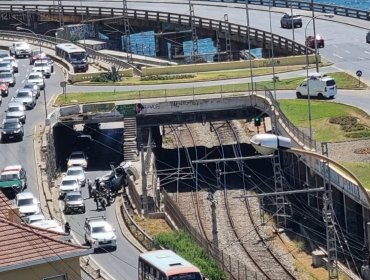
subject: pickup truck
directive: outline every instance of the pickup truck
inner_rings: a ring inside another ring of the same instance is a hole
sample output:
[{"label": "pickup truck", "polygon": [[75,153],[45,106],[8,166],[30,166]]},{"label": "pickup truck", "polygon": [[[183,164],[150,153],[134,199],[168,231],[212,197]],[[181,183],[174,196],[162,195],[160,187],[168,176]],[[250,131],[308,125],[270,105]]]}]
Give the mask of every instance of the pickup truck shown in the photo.
[{"label": "pickup truck", "polygon": [[293,28],[291,27],[297,28],[297,27],[301,28],[302,26],[302,20],[301,16],[295,15],[284,14],[281,19],[280,21],[281,25],[281,28]]},{"label": "pickup truck", "polygon": [[31,53],[31,49],[29,44],[25,42],[14,42],[9,48],[9,52],[11,56],[15,55],[15,58],[22,57],[30,57]]},{"label": "pickup truck", "polygon": [[14,165],[12,166],[8,166],[1,170],[0,179],[0,189],[13,189],[13,191],[20,192],[27,187],[27,181],[26,172],[21,165]]}]

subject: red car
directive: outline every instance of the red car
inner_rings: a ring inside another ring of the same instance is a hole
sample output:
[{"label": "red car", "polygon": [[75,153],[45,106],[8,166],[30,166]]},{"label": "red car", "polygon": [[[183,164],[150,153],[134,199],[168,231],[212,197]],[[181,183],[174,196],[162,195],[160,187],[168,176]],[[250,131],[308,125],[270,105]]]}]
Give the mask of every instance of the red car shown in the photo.
[{"label": "red car", "polygon": [[36,60],[38,60],[42,59],[46,57],[46,54],[44,52],[40,52],[40,50],[33,50],[31,51],[30,60],[30,65],[33,65]]},{"label": "red car", "polygon": [[0,88],[1,96],[4,97],[8,96],[9,93],[8,88],[8,84],[6,82],[2,81],[0,81]]},{"label": "red car", "polygon": [[[308,36],[306,39],[305,44],[306,46],[311,48],[315,48],[315,41],[314,36]],[[316,35],[316,40],[317,48],[324,48],[324,40],[320,35]]]}]

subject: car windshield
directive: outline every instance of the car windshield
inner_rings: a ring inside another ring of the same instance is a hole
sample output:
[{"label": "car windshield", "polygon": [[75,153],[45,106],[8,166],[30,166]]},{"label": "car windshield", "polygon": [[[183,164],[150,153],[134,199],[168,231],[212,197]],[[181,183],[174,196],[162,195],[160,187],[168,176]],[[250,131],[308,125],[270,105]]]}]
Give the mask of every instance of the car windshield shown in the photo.
[{"label": "car windshield", "polygon": [[83,154],[71,154],[70,157],[70,159],[84,159],[84,158]]},{"label": "car windshield", "polygon": [[28,78],[29,79],[41,79],[42,77],[38,74],[30,74]]},{"label": "car windshield", "polygon": [[27,43],[16,43],[16,47],[19,48],[28,48]]},{"label": "car windshield", "polygon": [[202,280],[200,273],[194,272],[191,272],[187,273],[183,273],[171,276],[167,279],[172,280]]},{"label": "car windshield", "polygon": [[0,53],[0,58],[3,58],[8,56],[10,55],[6,52],[7,53]]},{"label": "car windshield", "polygon": [[18,206],[24,206],[33,205],[34,203],[34,202],[33,198],[27,198],[29,199],[24,199],[18,200]]},{"label": "car windshield", "polygon": [[48,67],[48,63],[46,62],[44,62],[40,63],[42,62],[39,62],[35,63],[35,66],[38,67]]},{"label": "car windshield", "polygon": [[17,174],[2,174],[0,178],[1,181],[4,181],[17,180],[18,178]]},{"label": "car windshield", "polygon": [[30,92],[22,91],[23,92],[18,92],[17,95],[17,97],[27,97],[31,96]]},{"label": "car windshield", "polygon": [[29,89],[34,89],[35,87],[35,85],[33,84],[26,84],[25,83],[24,88]]},{"label": "car windshield", "polygon": [[19,123],[15,122],[11,122],[7,123],[8,122],[4,123],[3,127],[5,128],[3,129],[15,129],[20,127]]},{"label": "car windshield", "polygon": [[74,180],[63,180],[62,183],[62,185],[66,186],[67,185],[73,185],[77,182]]},{"label": "car windshield", "polygon": [[12,73],[0,73],[0,78],[12,78]]},{"label": "car windshield", "polygon": [[83,52],[79,53],[72,53],[70,54],[71,60],[81,60],[86,58],[86,54]]},{"label": "car windshield", "polygon": [[111,227],[108,225],[104,225],[106,226],[97,226],[92,228],[92,233],[102,233],[111,232],[113,231]]},{"label": "car windshield", "polygon": [[14,112],[21,111],[23,110],[19,107],[8,107],[8,112]]},{"label": "car windshield", "polygon": [[330,80],[326,81],[326,86],[332,86],[336,85],[335,80]]},{"label": "car windshield", "polygon": [[67,196],[66,197],[66,201],[77,201],[82,199],[82,196],[78,195],[69,195]]},{"label": "car windshield", "polygon": [[78,175],[82,175],[83,174],[82,170],[68,170],[67,173],[67,175],[75,176]]}]

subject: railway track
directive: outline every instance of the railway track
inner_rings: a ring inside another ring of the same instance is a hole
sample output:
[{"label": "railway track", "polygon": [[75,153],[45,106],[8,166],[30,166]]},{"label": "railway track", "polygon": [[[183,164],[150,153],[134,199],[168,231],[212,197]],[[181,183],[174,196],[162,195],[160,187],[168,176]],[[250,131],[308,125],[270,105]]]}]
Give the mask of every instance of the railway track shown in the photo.
[{"label": "railway track", "polygon": [[[229,190],[225,187],[222,193],[222,203],[217,204],[220,211],[220,206],[224,207],[230,225],[229,229],[235,237],[235,241],[233,245],[234,249],[236,242],[250,260],[245,263],[257,271],[253,274],[244,276],[252,279],[253,276],[258,279],[298,279],[295,275],[291,273],[274,253],[259,230],[259,226],[255,223],[251,207],[247,199],[246,201],[230,198],[232,197],[239,197],[246,194],[245,189],[239,190]],[[229,143],[230,135],[234,136],[236,143],[232,146],[236,157],[241,156],[241,152],[237,135],[234,129],[230,123],[226,121],[225,125],[217,124],[217,128],[213,123],[213,130],[217,135],[221,148],[226,139]]]}]

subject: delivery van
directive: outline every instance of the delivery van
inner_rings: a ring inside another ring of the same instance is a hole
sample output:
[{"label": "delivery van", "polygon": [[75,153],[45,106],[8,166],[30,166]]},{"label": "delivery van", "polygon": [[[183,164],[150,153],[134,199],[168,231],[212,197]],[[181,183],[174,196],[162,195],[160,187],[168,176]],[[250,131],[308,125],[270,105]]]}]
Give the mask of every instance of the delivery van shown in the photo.
[{"label": "delivery van", "polygon": [[296,94],[297,98],[301,98],[304,96],[308,96],[308,93],[311,97],[328,98],[333,99],[337,92],[337,88],[335,80],[331,77],[326,75],[322,75],[318,73],[309,74],[309,75],[296,89]]}]

